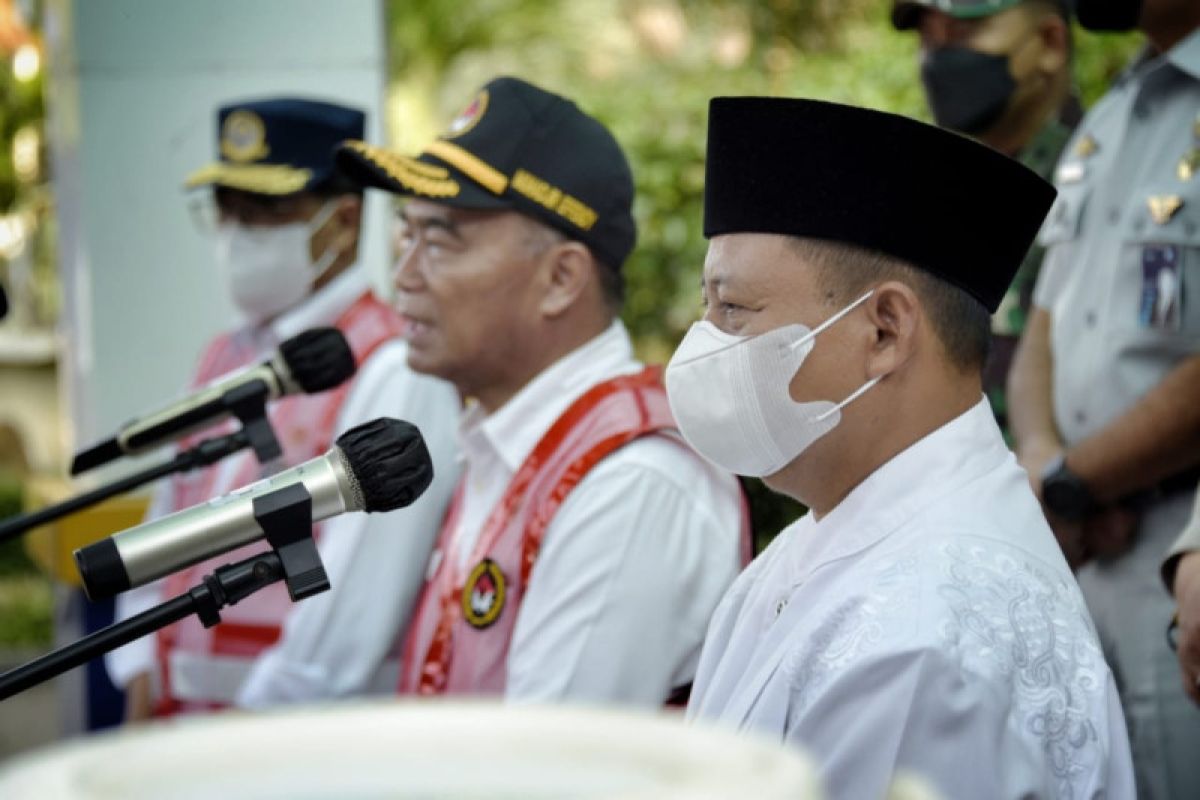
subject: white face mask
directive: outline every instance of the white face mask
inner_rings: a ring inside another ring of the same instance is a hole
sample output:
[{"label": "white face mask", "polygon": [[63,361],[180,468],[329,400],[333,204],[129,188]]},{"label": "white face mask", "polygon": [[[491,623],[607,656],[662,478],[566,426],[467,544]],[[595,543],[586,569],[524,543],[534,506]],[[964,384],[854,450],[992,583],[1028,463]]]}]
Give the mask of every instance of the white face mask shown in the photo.
[{"label": "white face mask", "polygon": [[217,230],[216,256],[218,266],[233,301],[251,322],[260,323],[270,319],[296,305],[308,295],[312,284],[328,270],[339,254],[332,248],[326,250],[314,264],[311,257],[310,243],[314,233],[326,224],[336,210],[336,201],[330,199],[311,220],[278,226],[244,226],[237,223],[222,223]]},{"label": "white face mask", "polygon": [[813,330],[801,324],[787,325],[757,336],[738,336],[725,333],[707,321],[694,323],[667,365],[665,377],[670,406],[683,437],[696,451],[716,465],[736,474],[754,477],[770,476],[784,468],[820,437],[832,430],[840,422],[840,410],[881,380],[871,379],[839,404],[827,401],[795,402],[791,397],[788,385],[813,348],[815,336],[871,297],[870,291]]}]

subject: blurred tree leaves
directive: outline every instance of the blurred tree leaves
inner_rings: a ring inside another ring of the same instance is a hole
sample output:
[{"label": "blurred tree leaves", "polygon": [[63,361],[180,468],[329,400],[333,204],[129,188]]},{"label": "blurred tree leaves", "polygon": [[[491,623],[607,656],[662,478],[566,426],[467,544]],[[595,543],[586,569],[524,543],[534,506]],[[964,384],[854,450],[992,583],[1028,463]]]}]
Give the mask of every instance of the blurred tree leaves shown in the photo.
[{"label": "blurred tree leaves", "polygon": [[[637,185],[638,246],[625,267],[629,291],[623,316],[644,360],[663,363],[700,311],[698,285],[706,247],[701,228],[707,100],[718,95],[758,94],[811,97],[866,106],[929,119],[918,78],[917,36],[893,31],[889,19],[891,0],[566,0],[479,0],[466,4],[445,0],[390,0],[392,66],[392,145],[415,151],[470,98],[474,89],[498,74],[513,74],[570,97],[609,126],[629,156]],[[1101,37],[1076,29],[1076,66],[1081,95],[1088,105],[1097,99],[1139,46],[1139,36]],[[749,481],[755,526],[765,540],[799,513],[799,506]]]},{"label": "blurred tree leaves", "polygon": [[13,142],[19,131],[31,124],[40,125],[44,115],[41,73],[30,80],[18,80],[10,66],[11,54],[0,50],[0,213],[6,212],[15,205],[22,187],[13,160]]}]

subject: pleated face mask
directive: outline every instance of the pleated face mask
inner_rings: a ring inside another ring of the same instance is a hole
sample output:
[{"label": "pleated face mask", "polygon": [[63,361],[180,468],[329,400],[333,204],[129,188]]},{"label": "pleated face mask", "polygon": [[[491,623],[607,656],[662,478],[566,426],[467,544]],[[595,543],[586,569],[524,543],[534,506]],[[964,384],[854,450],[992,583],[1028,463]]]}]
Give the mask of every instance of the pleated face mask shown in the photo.
[{"label": "pleated face mask", "polygon": [[694,323],[667,365],[665,377],[670,405],[682,436],[698,453],[721,468],[742,476],[761,477],[777,473],[841,421],[840,410],[878,382],[880,378],[871,379],[841,402],[823,401],[797,402],[790,396],[790,382],[813,348],[816,336],[871,297],[869,291],[813,330],[801,324],[787,325],[753,337],[727,334],[708,321]]},{"label": "pleated face mask", "polygon": [[328,271],[339,254],[332,248],[328,249],[314,262],[310,254],[310,243],[315,232],[325,225],[336,211],[336,203],[330,199],[310,221],[290,223],[285,225],[248,227],[235,223],[221,223],[217,233],[217,263],[232,299],[250,322],[260,323],[270,319],[300,303],[310,292],[313,283]]}]

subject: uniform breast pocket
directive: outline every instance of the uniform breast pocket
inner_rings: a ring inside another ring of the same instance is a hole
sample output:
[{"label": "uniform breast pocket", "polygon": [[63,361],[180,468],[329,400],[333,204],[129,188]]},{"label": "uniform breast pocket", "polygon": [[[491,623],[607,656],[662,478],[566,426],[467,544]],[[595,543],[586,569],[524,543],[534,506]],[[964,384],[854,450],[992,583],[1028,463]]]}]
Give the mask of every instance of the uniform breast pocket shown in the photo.
[{"label": "uniform breast pocket", "polygon": [[1195,340],[1200,333],[1200,187],[1175,185],[1152,186],[1137,193],[1124,223],[1117,284],[1114,288],[1110,309],[1117,327],[1128,330],[1135,329],[1148,336],[1183,337]]},{"label": "uniform breast pocket", "polygon": [[1062,302],[1066,289],[1071,283],[1071,276],[1078,267],[1079,242],[1084,214],[1090,197],[1090,188],[1085,184],[1058,185],[1059,194],[1044,223],[1037,242],[1047,250],[1034,293],[1035,304],[1049,308]]},{"label": "uniform breast pocket", "polygon": [[1039,234],[1038,243],[1047,248],[1055,246],[1069,245],[1077,239],[1080,230],[1082,217],[1086,206],[1089,194],[1089,187],[1084,184],[1056,186],[1059,193],[1047,217]]}]

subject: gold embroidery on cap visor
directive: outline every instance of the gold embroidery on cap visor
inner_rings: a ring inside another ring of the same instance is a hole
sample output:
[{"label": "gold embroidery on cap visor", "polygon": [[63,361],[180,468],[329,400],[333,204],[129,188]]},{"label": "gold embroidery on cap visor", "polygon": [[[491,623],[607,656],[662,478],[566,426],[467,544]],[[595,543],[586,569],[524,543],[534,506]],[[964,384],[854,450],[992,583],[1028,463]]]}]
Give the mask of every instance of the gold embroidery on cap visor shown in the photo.
[{"label": "gold embroidery on cap visor", "polygon": [[205,166],[188,177],[185,183],[186,189],[212,184],[253,193],[269,195],[286,195],[302,191],[312,178],[311,170],[292,167],[286,165],[234,164],[220,162]]},{"label": "gold embroidery on cap visor", "polygon": [[449,170],[373,146],[361,141],[349,141],[345,145],[397,183],[419,195],[432,198],[449,198],[457,196],[461,190],[458,182],[451,178]]},{"label": "gold embroidery on cap visor", "polygon": [[223,124],[220,148],[223,155],[230,160],[242,163],[259,160],[269,154],[270,149],[265,140],[265,127],[260,117],[251,111],[239,110],[230,113]]},{"label": "gold embroidery on cap visor", "polygon": [[[455,144],[439,139],[427,145],[424,152],[447,163],[494,195],[502,196],[509,188],[544,207],[584,231],[591,230],[598,218],[597,212],[585,203],[523,169],[517,169],[510,182],[505,175],[472,153]],[[447,170],[357,141],[345,144],[408,189],[420,195],[432,198],[457,196],[460,187]]]},{"label": "gold embroidery on cap visor", "polygon": [[425,148],[425,152],[442,160],[454,167],[495,195],[502,195],[508,186],[508,179],[504,174],[460,146],[441,140],[434,140]]}]

